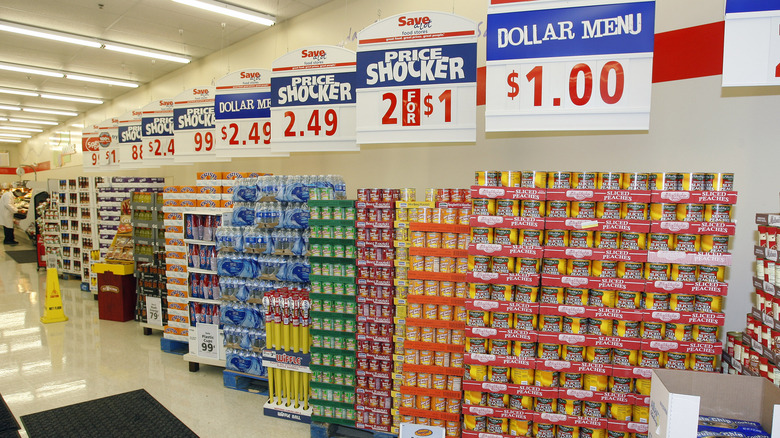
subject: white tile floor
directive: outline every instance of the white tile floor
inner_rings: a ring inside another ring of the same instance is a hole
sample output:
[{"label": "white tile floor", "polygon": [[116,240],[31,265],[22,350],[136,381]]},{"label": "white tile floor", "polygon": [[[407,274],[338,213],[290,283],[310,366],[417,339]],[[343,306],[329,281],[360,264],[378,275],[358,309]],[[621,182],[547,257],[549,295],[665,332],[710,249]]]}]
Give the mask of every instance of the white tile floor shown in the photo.
[{"label": "white tile floor", "polygon": [[[309,426],[282,420],[266,418],[261,413],[266,397],[223,387],[222,369],[202,364],[199,372],[191,373],[181,356],[160,351],[160,331],[146,337],[138,324],[132,321],[123,323],[99,320],[97,303],[90,294],[79,290],[80,281],[60,280],[65,314],[70,318],[68,322],[44,325],[40,323],[45,293],[46,270],[36,270],[37,264],[16,264],[0,247],[0,393],[18,420],[19,416],[142,388],[147,391],[198,435],[202,437],[240,437],[257,435],[268,436],[309,437]],[[30,245],[20,245],[10,250],[31,249]],[[19,236],[21,242],[30,242],[25,237]]]}]

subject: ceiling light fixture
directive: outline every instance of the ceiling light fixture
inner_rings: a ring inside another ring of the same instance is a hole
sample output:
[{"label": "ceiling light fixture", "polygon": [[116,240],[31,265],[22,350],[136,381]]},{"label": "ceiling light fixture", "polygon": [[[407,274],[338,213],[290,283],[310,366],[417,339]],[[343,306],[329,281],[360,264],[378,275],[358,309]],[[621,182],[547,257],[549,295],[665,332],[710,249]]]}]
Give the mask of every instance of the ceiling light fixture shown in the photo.
[{"label": "ceiling light fixture", "polygon": [[8,64],[2,63],[0,66],[0,70],[5,70],[33,74],[41,75],[51,77],[61,78],[65,77],[65,74],[60,72],[29,67],[18,65]]},{"label": "ceiling light fixture", "polygon": [[21,143],[21,140],[6,139],[0,138],[0,142],[5,143]]},{"label": "ceiling light fixture", "polygon": [[24,134],[8,133],[0,133],[0,137],[4,137],[21,138],[31,138],[31,136],[29,135]]},{"label": "ceiling light fixture", "polygon": [[19,95],[23,96],[36,97],[38,96],[38,93],[29,91],[12,89],[4,88],[0,88],[0,93],[5,94]]},{"label": "ceiling light fixture", "polygon": [[81,81],[88,82],[119,86],[131,88],[137,88],[139,85],[135,83],[131,82],[99,77],[79,75],[80,74],[72,74],[68,73],[64,76],[68,79]]},{"label": "ceiling light fixture", "polygon": [[101,43],[95,40],[84,38],[78,36],[60,32],[41,29],[9,22],[0,22],[0,31],[4,31],[36,37],[85,46],[95,48],[101,48]]},{"label": "ceiling light fixture", "polygon": [[[27,112],[58,115],[69,116],[74,116],[72,117],[79,116],[77,112],[58,110],[48,109],[28,108],[24,107],[26,108],[22,108],[22,111]],[[0,106],[0,109],[2,109],[2,106]]]},{"label": "ceiling light fixture", "polygon": [[252,10],[211,0],[172,0],[178,3],[233,17],[260,24],[267,26],[272,26],[275,22],[276,17]]},{"label": "ceiling light fixture", "polygon": [[9,118],[8,120],[9,122],[18,123],[36,124],[51,125],[58,125],[59,123],[55,121],[46,120],[32,119]]},{"label": "ceiling light fixture", "polygon": [[78,102],[85,103],[100,104],[104,103],[103,100],[93,98],[70,96],[56,95],[45,93],[43,93],[39,96],[45,99],[50,99],[68,101]]},{"label": "ceiling light fixture", "polygon": [[14,106],[8,105],[4,105],[0,104],[0,110],[17,111],[21,111],[21,107]]},{"label": "ceiling light fixture", "polygon": [[19,127],[11,126],[0,126],[0,130],[22,131],[25,132],[33,132],[40,133],[44,131],[42,129],[32,128]]},{"label": "ceiling light fixture", "polygon": [[118,44],[112,44],[104,44],[103,48],[107,50],[119,52],[163,60],[186,64],[190,62],[191,58],[166,53],[149,49],[136,48]]},{"label": "ceiling light fixture", "polygon": [[78,128],[82,128],[83,130],[84,126],[83,124],[71,124],[70,126]]}]

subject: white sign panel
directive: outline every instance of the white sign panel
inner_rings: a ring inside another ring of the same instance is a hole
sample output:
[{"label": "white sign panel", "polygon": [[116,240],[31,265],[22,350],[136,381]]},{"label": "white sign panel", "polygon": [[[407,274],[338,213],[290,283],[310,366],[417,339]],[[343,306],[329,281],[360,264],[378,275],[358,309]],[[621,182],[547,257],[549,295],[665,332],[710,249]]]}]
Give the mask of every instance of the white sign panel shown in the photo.
[{"label": "white sign panel", "polygon": [[273,62],[271,83],[272,93],[271,121],[272,133],[271,147],[273,151],[292,152],[357,151],[356,136],[356,106],[355,81],[356,61],[355,52],[335,46],[309,46],[286,54]]},{"label": "white sign panel", "polygon": [[198,323],[196,327],[197,337],[197,355],[201,357],[216,359],[219,359],[219,329],[217,324],[212,324]]},{"label": "white sign panel", "polygon": [[357,74],[357,143],[442,142],[476,142],[477,27],[475,22],[452,14],[428,11],[398,14],[371,25],[358,33]]},{"label": "white sign panel", "polygon": [[102,168],[104,160],[101,151],[99,127],[98,125],[86,125],[82,134],[83,167],[86,172],[94,172],[98,171]]},{"label": "white sign panel", "polygon": [[118,131],[118,145],[119,164],[121,169],[135,169],[143,167],[143,147],[141,123],[142,123],[142,110],[134,110],[119,116]]},{"label": "white sign panel", "polygon": [[97,128],[100,149],[101,171],[119,170],[119,165],[120,159],[119,155],[118,126],[119,120],[116,118],[111,118],[98,123]]},{"label": "white sign panel", "polygon": [[188,89],[178,95],[174,99],[173,119],[174,123],[174,140],[176,147],[175,162],[180,163],[203,162],[223,161],[217,159],[215,147],[216,143],[214,109],[215,88],[211,86],[201,86]]},{"label": "white sign panel", "polygon": [[230,73],[216,81],[216,90],[214,106],[216,123],[215,148],[219,156],[236,157],[286,157],[290,154],[271,151],[271,101],[271,71],[264,69],[245,69]]},{"label": "white sign panel", "polygon": [[161,298],[159,297],[154,297],[146,296],[147,320],[148,324],[163,327],[163,320]]},{"label": "white sign panel", "polygon": [[546,1],[490,0],[487,28],[486,131],[631,130],[649,130],[654,39],[655,1],[617,0],[550,0]]},{"label": "white sign panel", "polygon": [[780,85],[780,1],[738,0],[727,0],[726,5],[722,86],[765,86]]},{"label": "white sign panel", "polygon": [[144,147],[143,158],[144,167],[154,167],[167,164],[173,164],[175,152],[174,137],[173,112],[173,99],[155,100],[142,108],[142,139]]}]

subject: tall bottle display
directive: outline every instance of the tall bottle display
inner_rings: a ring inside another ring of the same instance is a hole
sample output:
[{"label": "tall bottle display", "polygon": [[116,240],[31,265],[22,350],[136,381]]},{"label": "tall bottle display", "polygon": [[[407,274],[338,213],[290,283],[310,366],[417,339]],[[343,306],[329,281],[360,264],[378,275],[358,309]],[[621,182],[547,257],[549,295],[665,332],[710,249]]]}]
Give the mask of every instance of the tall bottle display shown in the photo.
[{"label": "tall bottle display", "polygon": [[716,336],[725,319],[719,302],[727,287],[723,280],[724,265],[729,264],[728,235],[734,234],[729,212],[736,199],[730,174],[667,174],[572,172],[477,172],[477,186],[472,187],[473,209],[469,267],[470,294],[465,363],[468,369],[464,386],[464,437],[484,433],[525,436],[585,435],[646,436],[651,369],[664,368],[714,371],[721,348]]},{"label": "tall bottle display", "polygon": [[356,416],[355,406],[356,392],[356,314],[357,310],[356,295],[356,237],[354,200],[335,199],[335,193],[329,188],[311,188],[308,202],[310,213],[310,260],[312,269],[311,280],[311,334],[312,338],[311,359],[312,380],[311,387],[312,421],[316,421],[355,426]]}]

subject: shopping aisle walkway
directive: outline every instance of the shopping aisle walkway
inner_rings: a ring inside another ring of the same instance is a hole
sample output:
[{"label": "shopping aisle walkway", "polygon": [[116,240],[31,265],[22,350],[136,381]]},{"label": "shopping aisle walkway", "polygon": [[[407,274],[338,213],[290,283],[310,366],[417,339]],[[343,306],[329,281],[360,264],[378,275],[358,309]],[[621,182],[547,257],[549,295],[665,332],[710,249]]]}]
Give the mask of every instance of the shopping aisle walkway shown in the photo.
[{"label": "shopping aisle walkway", "polygon": [[[202,365],[199,372],[191,373],[181,356],[160,351],[160,332],[145,337],[135,321],[122,323],[98,320],[98,305],[90,293],[81,292],[77,281],[60,281],[66,315],[70,318],[69,322],[44,325],[39,322],[45,291],[45,270],[36,271],[36,264],[16,264],[0,247],[0,392],[17,419],[22,415],[143,388],[201,437],[232,437],[265,436],[304,437],[309,436],[309,426],[261,416],[265,397],[223,387],[221,368]],[[30,249],[30,245],[20,245],[10,250]]]}]

